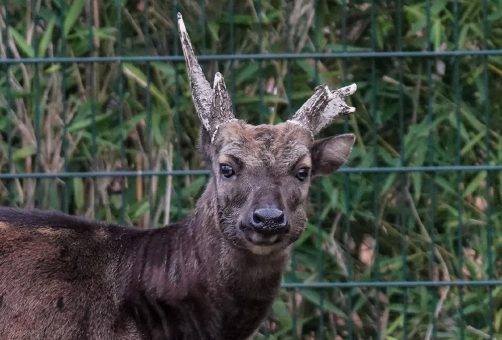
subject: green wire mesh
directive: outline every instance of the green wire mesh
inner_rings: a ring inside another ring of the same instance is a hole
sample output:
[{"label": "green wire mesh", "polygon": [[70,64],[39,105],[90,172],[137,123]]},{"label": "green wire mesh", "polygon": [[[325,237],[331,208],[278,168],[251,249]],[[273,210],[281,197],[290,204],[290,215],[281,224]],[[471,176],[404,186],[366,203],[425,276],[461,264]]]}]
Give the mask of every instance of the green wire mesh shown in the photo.
[{"label": "green wire mesh", "polygon": [[225,74],[238,116],[254,123],[275,123],[286,120],[322,82],[336,88],[356,81],[359,89],[352,101],[358,112],[327,130],[326,136],[349,131],[357,134],[357,143],[347,168],[313,183],[309,227],[297,243],[280,294],[256,339],[502,339],[502,114],[502,58],[502,9],[499,1],[363,1],[329,0],[260,1],[186,1],[4,0],[0,5],[0,205],[48,208],[85,216],[144,227],[161,226],[187,215],[203,189],[208,175],[197,153],[198,122],[192,106],[175,24],[177,10],[182,12],[203,68],[210,76],[218,70]]}]

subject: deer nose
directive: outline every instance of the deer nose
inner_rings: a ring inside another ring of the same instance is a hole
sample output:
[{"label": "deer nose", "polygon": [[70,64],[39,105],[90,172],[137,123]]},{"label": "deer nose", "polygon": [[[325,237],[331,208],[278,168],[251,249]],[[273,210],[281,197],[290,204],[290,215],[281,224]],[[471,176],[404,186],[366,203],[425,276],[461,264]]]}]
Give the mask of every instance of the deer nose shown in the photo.
[{"label": "deer nose", "polygon": [[255,232],[266,235],[286,234],[289,230],[289,226],[286,218],[283,211],[279,209],[275,208],[262,208],[254,210],[251,220],[251,225]]}]

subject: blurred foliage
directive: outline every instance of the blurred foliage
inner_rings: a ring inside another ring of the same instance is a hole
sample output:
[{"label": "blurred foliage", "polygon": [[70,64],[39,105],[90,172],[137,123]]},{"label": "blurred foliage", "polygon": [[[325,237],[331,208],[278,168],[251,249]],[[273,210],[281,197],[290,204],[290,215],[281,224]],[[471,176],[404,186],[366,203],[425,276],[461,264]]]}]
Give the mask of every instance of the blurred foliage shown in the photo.
[{"label": "blurred foliage", "polygon": [[[181,11],[198,54],[219,54],[387,51],[435,51],[496,49],[502,46],[502,1],[390,1],[378,2],[333,0],[215,1],[169,1],[7,0],[0,3],[0,58],[27,58],[145,56],[179,55],[180,51],[175,23],[176,10]],[[463,56],[454,57],[250,59],[203,61],[203,67],[211,79],[217,69],[225,75],[239,117],[254,123],[276,123],[284,120],[309,97],[316,85],[324,82],[334,88],[356,81],[359,89],[352,101],[357,113],[323,132],[328,135],[350,130],[358,136],[349,167],[375,167],[502,164],[502,98],[502,62],[500,56]],[[297,243],[286,282],[397,280],[476,280],[502,277],[502,173],[491,171],[459,172],[417,172],[347,173],[320,179],[313,185],[310,227]],[[195,169],[203,167],[196,150],[199,124],[194,114],[183,63],[142,61],[65,63],[55,62],[0,64],[0,171],[6,173]],[[312,289],[284,290],[274,304],[273,312],[256,338],[353,339],[401,338],[482,339],[502,337],[502,287],[447,287]],[[142,227],[163,224],[187,215],[205,185],[205,176],[104,177],[79,177],[55,179],[13,179],[0,181],[0,204],[57,209],[94,218],[118,221]]]}]

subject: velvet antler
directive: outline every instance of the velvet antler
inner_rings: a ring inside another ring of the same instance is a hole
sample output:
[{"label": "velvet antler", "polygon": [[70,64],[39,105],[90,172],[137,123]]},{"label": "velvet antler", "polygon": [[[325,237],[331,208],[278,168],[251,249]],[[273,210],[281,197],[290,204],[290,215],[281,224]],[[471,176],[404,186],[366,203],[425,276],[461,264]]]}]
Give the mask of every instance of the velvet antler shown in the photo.
[{"label": "velvet antler", "polygon": [[235,119],[232,108],[232,103],[225,84],[223,76],[218,72],[214,76],[213,89],[205,77],[196,57],[183,21],[182,15],[178,12],[178,24],[181,43],[186,63],[187,72],[192,92],[192,96],[196,111],[204,127],[211,137],[211,141],[213,141],[219,127],[229,121]]},{"label": "velvet antler", "polygon": [[289,122],[297,124],[310,131],[314,136],[337,117],[341,115],[345,115],[354,112],[355,108],[347,105],[345,102],[345,97],[353,94],[357,88],[356,84],[354,84],[332,91],[325,85],[317,87],[313,95],[303,104],[289,121]]}]

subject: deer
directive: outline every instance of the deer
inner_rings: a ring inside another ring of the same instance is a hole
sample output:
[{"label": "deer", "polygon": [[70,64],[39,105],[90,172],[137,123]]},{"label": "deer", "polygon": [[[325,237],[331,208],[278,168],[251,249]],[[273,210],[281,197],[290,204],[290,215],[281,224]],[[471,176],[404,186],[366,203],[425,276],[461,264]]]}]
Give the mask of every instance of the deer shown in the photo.
[{"label": "deer", "polygon": [[309,187],[313,177],[331,174],[346,162],[356,139],[352,133],[318,139],[314,137],[336,118],[356,111],[344,101],[356,91],[356,84],[332,91],[326,86],[318,86],[312,95],[289,120],[275,125],[252,125],[235,118],[230,97],[222,75],[216,72],[212,87],[199,65],[182,17],[178,13],[178,28],[195,110],[201,122],[199,149],[211,174],[205,189],[189,216],[178,222],[156,229],[131,228],[106,222],[92,221],[54,211],[32,209],[0,208],[0,339],[248,339],[253,337],[268,314],[281,286],[281,281],[295,240],[299,238],[306,226]]}]

